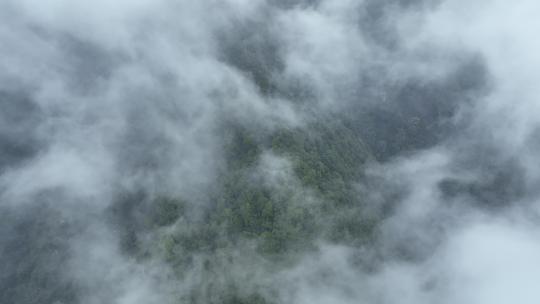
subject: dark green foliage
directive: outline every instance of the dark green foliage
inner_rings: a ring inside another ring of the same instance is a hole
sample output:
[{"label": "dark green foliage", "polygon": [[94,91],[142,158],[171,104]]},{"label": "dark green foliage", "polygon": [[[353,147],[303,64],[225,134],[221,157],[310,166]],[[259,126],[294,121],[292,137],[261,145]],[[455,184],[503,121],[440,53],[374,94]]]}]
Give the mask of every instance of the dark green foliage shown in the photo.
[{"label": "dark green foliage", "polygon": [[277,152],[293,159],[295,172],[300,180],[307,186],[317,189],[330,200],[341,203],[351,203],[351,190],[348,184],[359,179],[361,175],[361,167],[370,157],[369,149],[362,141],[358,135],[348,128],[336,118],[328,118],[328,124],[319,122],[315,123],[306,131],[301,129],[297,130],[283,130],[276,133],[272,139],[272,149]]},{"label": "dark green foliage", "polygon": [[230,170],[234,170],[244,168],[254,164],[257,160],[261,152],[261,148],[254,136],[242,128],[234,127],[233,126],[231,134],[225,134],[229,141],[226,151],[227,164]]},{"label": "dark green foliage", "polygon": [[200,286],[200,288],[196,289],[188,296],[183,298],[179,303],[185,303],[196,304],[200,303],[209,304],[270,304],[275,302],[266,299],[260,294],[256,292],[243,293],[235,284],[230,283],[226,285],[224,290],[216,290],[212,284]]},{"label": "dark green foliage", "polygon": [[179,235],[175,238],[175,242],[180,246],[187,252],[196,252],[209,251],[214,250],[217,243],[218,236],[218,231],[212,227],[208,225],[204,225],[196,230],[187,231]]},{"label": "dark green foliage", "polygon": [[[260,252],[267,255],[282,255],[311,247],[314,239],[324,230],[329,229],[329,240],[338,241],[353,238],[365,239],[372,231],[372,222],[366,223],[359,208],[362,204],[354,189],[354,184],[361,176],[362,165],[371,157],[368,149],[359,137],[337,118],[330,117],[301,129],[282,129],[268,136],[262,136],[239,126],[229,127],[225,152],[227,156],[227,169],[220,178],[222,187],[215,195],[215,205],[209,209],[203,224],[190,224],[198,228],[189,229],[174,237],[174,245],[185,251],[213,250],[219,247],[218,240],[224,238],[232,241],[242,238],[257,240]],[[285,190],[272,188],[258,180],[255,174],[260,155],[265,149],[292,160],[295,175],[305,188],[312,190],[323,199],[312,205],[306,203],[302,188]],[[166,215],[160,217],[166,223],[174,218],[176,212],[175,205],[166,204],[160,208]],[[354,220],[348,219],[339,222],[334,221],[337,214],[352,213],[358,217]]]},{"label": "dark green foliage", "polygon": [[261,296],[257,294],[253,294],[246,297],[231,296],[225,299],[226,300],[222,303],[225,304],[265,304],[269,303]]},{"label": "dark green foliage", "polygon": [[314,228],[314,218],[307,208],[297,206],[292,195],[282,196],[263,186],[257,184],[245,178],[239,177],[234,182],[228,183],[223,192],[217,212],[220,220],[224,223],[232,238],[240,236],[258,239],[261,243],[259,248],[262,252],[270,254],[283,253],[292,245],[300,245],[296,241],[311,234]]},{"label": "dark green foliage", "polygon": [[185,203],[181,200],[162,197],[155,200],[151,207],[152,219],[151,218],[152,224],[159,226],[167,226],[172,224],[184,213]]},{"label": "dark green foliage", "polygon": [[347,213],[338,216],[333,220],[330,232],[329,233],[329,238],[333,241],[353,245],[364,244],[362,243],[368,242],[373,238],[377,223],[377,219],[366,217],[361,214],[357,212]]},{"label": "dark green foliage", "polygon": [[313,244],[311,243],[318,229],[314,215],[306,208],[298,207],[289,207],[282,213],[276,222],[272,230],[265,232],[260,236],[262,241],[259,247],[260,251],[267,254],[282,254],[293,251],[303,250],[311,247]]}]

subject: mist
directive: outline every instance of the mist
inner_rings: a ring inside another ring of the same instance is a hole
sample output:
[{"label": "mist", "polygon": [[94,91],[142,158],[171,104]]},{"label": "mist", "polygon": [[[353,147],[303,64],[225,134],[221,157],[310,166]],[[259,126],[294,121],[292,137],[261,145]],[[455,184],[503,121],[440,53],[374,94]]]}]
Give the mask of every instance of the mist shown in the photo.
[{"label": "mist", "polygon": [[534,81],[540,76],[540,45],[535,36],[540,5],[537,1],[387,0],[275,0],[133,1],[0,0],[0,303],[80,304],[217,303],[311,303],[417,303],[539,303],[540,293],[535,285],[540,279],[540,169],[540,91]]}]

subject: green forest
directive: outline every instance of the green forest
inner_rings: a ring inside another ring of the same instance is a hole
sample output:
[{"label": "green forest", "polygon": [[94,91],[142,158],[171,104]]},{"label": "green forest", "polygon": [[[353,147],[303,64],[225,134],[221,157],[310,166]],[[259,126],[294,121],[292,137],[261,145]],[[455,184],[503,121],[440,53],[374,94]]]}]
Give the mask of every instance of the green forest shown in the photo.
[{"label": "green forest", "polygon": [[[181,298],[181,303],[272,303],[273,288],[278,282],[245,282],[250,277],[263,273],[269,278],[293,265],[307,253],[316,251],[319,243],[369,248],[376,242],[378,224],[392,212],[391,203],[378,209],[368,208],[369,201],[359,185],[363,181],[364,167],[377,161],[377,154],[389,153],[374,148],[367,144],[355,121],[343,116],[327,115],[313,120],[309,125],[296,128],[280,128],[270,131],[230,124],[223,128],[225,164],[210,195],[210,200],[201,213],[194,216],[192,208],[205,203],[189,201],[189,198],[159,196],[152,199],[142,194],[120,199],[111,212],[123,217],[142,207],[144,216],[131,218],[132,228],[128,224],[124,229],[122,242],[124,250],[135,258],[140,260],[162,258],[170,265],[179,280],[189,280],[193,271],[199,273],[199,280],[192,283],[191,290]],[[284,160],[286,165],[279,168],[285,176],[284,180],[268,182],[260,166],[267,155]],[[403,123],[398,132],[408,132],[408,128],[415,128]],[[150,200],[146,207],[142,206],[145,200]]]}]

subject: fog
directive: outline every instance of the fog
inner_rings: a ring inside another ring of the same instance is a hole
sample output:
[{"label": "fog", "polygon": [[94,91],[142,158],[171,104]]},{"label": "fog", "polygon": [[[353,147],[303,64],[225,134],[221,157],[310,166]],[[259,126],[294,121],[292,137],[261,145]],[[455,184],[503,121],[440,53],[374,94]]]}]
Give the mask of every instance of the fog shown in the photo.
[{"label": "fog", "polygon": [[[116,303],[120,304],[173,303],[466,303],[539,303],[540,238],[540,155],[540,90],[534,81],[540,77],[540,45],[535,36],[540,5],[537,1],[464,0],[277,0],[132,1],[0,0],[0,303]],[[234,230],[237,217],[254,227],[229,201],[248,196],[253,187],[268,189],[261,200],[282,203],[289,214],[272,222],[272,229],[309,218],[306,235],[288,230],[283,234],[296,235],[286,252],[273,255],[262,253],[267,235],[254,228],[246,232]],[[148,223],[163,196],[181,200],[181,215],[158,224]],[[336,239],[333,229],[342,218],[361,219],[360,229],[370,230],[365,240],[345,228]],[[329,167],[316,174],[297,164],[310,164],[315,150]],[[333,162],[341,183],[318,183],[317,177],[332,176]],[[373,228],[364,228],[364,221],[374,220]],[[347,195],[335,194],[333,189],[346,189]],[[289,131],[294,139],[278,136]],[[183,245],[186,237],[197,245]]]}]

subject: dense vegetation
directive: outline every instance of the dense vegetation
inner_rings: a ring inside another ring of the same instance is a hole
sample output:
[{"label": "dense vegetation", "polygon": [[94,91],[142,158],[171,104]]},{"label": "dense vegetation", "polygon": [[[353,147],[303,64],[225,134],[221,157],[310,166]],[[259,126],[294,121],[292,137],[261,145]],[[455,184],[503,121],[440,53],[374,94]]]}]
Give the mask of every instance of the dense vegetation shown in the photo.
[{"label": "dense vegetation", "polygon": [[[190,214],[189,205],[198,202],[190,202],[188,198],[157,198],[151,205],[148,227],[161,227],[157,244],[141,246],[160,248],[155,254],[163,256],[174,268],[179,278],[195,269],[204,273],[205,279],[194,285],[190,302],[195,303],[268,303],[264,295],[272,294],[272,286],[252,286],[240,280],[243,276],[260,272],[274,272],[293,263],[300,254],[316,249],[316,243],[321,241],[358,246],[364,245],[372,239],[376,230],[377,220],[372,214],[365,214],[362,197],[355,186],[362,177],[362,166],[373,158],[369,148],[358,135],[339,118],[328,116],[298,128],[283,128],[267,132],[260,132],[240,126],[234,126],[224,129],[226,166],[218,179],[219,183],[202,215]],[[260,167],[268,155],[284,166],[277,168],[283,180],[268,181]],[[244,261],[233,253],[241,251]],[[228,276],[224,285],[221,276]],[[125,234],[128,239],[135,234]],[[236,264],[244,269],[234,269]],[[245,261],[255,259],[255,263]]]}]

